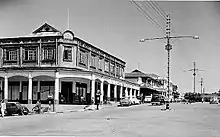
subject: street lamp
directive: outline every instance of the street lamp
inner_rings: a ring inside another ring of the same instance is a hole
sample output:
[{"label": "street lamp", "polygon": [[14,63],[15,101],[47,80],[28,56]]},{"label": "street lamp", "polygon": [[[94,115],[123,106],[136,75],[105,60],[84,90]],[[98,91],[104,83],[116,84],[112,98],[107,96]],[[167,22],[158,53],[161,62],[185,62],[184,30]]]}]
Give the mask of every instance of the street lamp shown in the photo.
[{"label": "street lamp", "polygon": [[165,50],[167,50],[168,54],[168,63],[167,67],[168,81],[167,91],[168,93],[168,98],[169,100],[170,82],[170,50],[172,49],[172,45],[170,43],[170,39],[177,39],[186,38],[199,39],[199,37],[197,36],[170,36],[171,31],[170,22],[171,18],[170,20],[170,14],[169,14],[165,17],[167,17],[166,20],[166,35],[165,37],[161,37],[147,38],[139,40],[139,42],[144,42],[148,40],[156,40],[165,39],[167,40],[167,44],[165,46]]},{"label": "street lamp", "polygon": [[199,39],[199,37],[197,36],[167,36],[165,37],[160,37],[150,38],[140,39],[139,42],[144,42],[150,40],[156,40],[165,39],[167,40],[167,44],[165,46],[165,50],[167,50],[168,54],[168,64],[167,68],[168,78],[168,84],[167,88],[168,92],[168,100],[169,98],[170,81],[170,52],[172,48],[172,45],[170,43],[170,39],[177,39],[186,38]]}]

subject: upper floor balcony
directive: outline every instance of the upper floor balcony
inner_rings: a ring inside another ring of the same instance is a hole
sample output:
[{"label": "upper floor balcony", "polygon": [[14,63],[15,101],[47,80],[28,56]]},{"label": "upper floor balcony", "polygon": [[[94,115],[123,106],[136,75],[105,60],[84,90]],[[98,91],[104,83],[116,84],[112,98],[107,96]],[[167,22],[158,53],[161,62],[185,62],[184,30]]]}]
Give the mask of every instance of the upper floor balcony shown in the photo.
[{"label": "upper floor balcony", "polygon": [[120,78],[124,78],[125,62],[90,44],[74,36],[72,32],[68,30],[62,33],[54,28],[47,24],[45,24],[39,28],[29,35],[24,37],[4,38],[0,38],[0,59],[1,57],[0,67],[6,68],[11,67],[44,67],[59,67],[74,68],[97,72],[116,77]]}]

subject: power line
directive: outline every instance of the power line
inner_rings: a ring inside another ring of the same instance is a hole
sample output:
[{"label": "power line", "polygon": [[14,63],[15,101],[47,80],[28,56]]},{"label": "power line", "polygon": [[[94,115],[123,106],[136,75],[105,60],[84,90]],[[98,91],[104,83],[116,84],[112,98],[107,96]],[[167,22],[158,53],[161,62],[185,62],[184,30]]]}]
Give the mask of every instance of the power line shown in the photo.
[{"label": "power line", "polygon": [[[157,12],[158,15],[160,15],[163,18],[163,20],[165,20],[166,21],[166,14],[164,14],[160,11],[160,9],[151,1],[151,3],[149,1],[145,1],[150,4],[149,5],[152,7],[152,9],[154,9]],[[151,4],[152,3],[152,4]]]},{"label": "power line", "polygon": [[166,30],[163,30],[161,26],[155,21],[151,18],[152,17],[148,15],[137,3],[133,0],[132,1],[136,6],[136,7],[140,12],[144,13],[145,17],[149,20],[150,18],[151,23],[157,27],[158,29],[159,27],[160,32],[161,30],[163,34],[165,31]]},{"label": "power line", "polygon": [[[166,19],[166,15],[167,15],[165,11],[163,10],[159,4],[160,3],[158,3],[154,0],[153,2],[157,5],[156,8],[158,6],[160,10],[158,10],[162,12],[162,13],[165,17]],[[151,1],[152,1],[153,0],[151,0]]]},{"label": "power line", "polygon": [[[148,3],[149,6],[166,22],[166,19],[164,15],[161,15],[160,11],[154,7],[153,4],[151,4],[149,1],[143,2],[147,4]],[[146,3],[146,2],[148,2]]]},{"label": "power line", "polygon": [[[154,0],[150,0],[152,3],[158,10],[163,16],[165,19],[166,17],[166,13],[163,9],[159,4],[158,2]],[[171,32],[174,33],[175,33],[175,30],[172,24],[171,27],[172,25],[171,29],[172,28]],[[172,41],[172,43],[173,43],[173,42]]]},{"label": "power line", "polygon": [[160,17],[158,19],[158,15],[156,13],[156,15],[153,13],[152,12],[150,9],[149,7],[148,9],[149,5],[145,3],[141,4],[153,15],[156,20],[161,21],[161,23],[165,24],[166,20],[165,21],[164,23],[164,19]]}]

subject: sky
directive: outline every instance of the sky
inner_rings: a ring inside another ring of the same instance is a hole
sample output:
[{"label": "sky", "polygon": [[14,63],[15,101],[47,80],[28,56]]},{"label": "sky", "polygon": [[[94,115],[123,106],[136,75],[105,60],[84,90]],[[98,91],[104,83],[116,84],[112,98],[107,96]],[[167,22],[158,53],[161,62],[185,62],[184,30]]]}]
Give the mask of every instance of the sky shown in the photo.
[{"label": "sky", "polygon": [[[147,41],[143,43],[138,42],[140,39],[145,38],[164,37],[166,35],[148,19],[136,8],[135,4],[128,0],[40,0],[0,0],[0,37],[6,37],[23,36],[29,34],[46,22],[59,30],[64,31],[69,28],[73,31],[76,37],[80,38],[109,53],[127,62],[125,72],[130,72],[136,68],[146,73],[154,73],[164,77],[167,76],[167,52],[165,49],[166,40],[161,40]],[[170,76],[172,81],[177,84],[180,92],[186,92],[193,91],[193,72],[187,70],[193,68],[193,62],[196,62],[196,68],[206,71],[199,71],[196,76],[196,92],[201,92],[200,79],[204,79],[203,87],[207,93],[217,92],[220,87],[220,30],[219,26],[220,22],[220,2],[216,1],[156,1],[163,10],[171,15],[171,20],[172,36],[180,36],[184,35],[199,36],[199,40],[189,39],[180,39],[172,43],[173,48],[171,51]],[[160,16],[156,16],[157,21],[165,30],[165,23]],[[157,15],[156,11],[148,8],[147,13],[152,16]],[[68,8],[69,10],[69,20],[68,17]],[[148,2],[146,2],[150,6]]]}]

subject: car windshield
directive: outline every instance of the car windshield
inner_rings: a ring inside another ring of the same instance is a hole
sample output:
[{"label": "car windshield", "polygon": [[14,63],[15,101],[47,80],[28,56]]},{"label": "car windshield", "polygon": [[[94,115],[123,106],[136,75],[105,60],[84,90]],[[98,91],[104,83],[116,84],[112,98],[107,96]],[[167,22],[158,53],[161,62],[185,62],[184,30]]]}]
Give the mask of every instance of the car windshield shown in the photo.
[{"label": "car windshield", "polygon": [[22,105],[18,102],[16,102],[17,105]]}]

